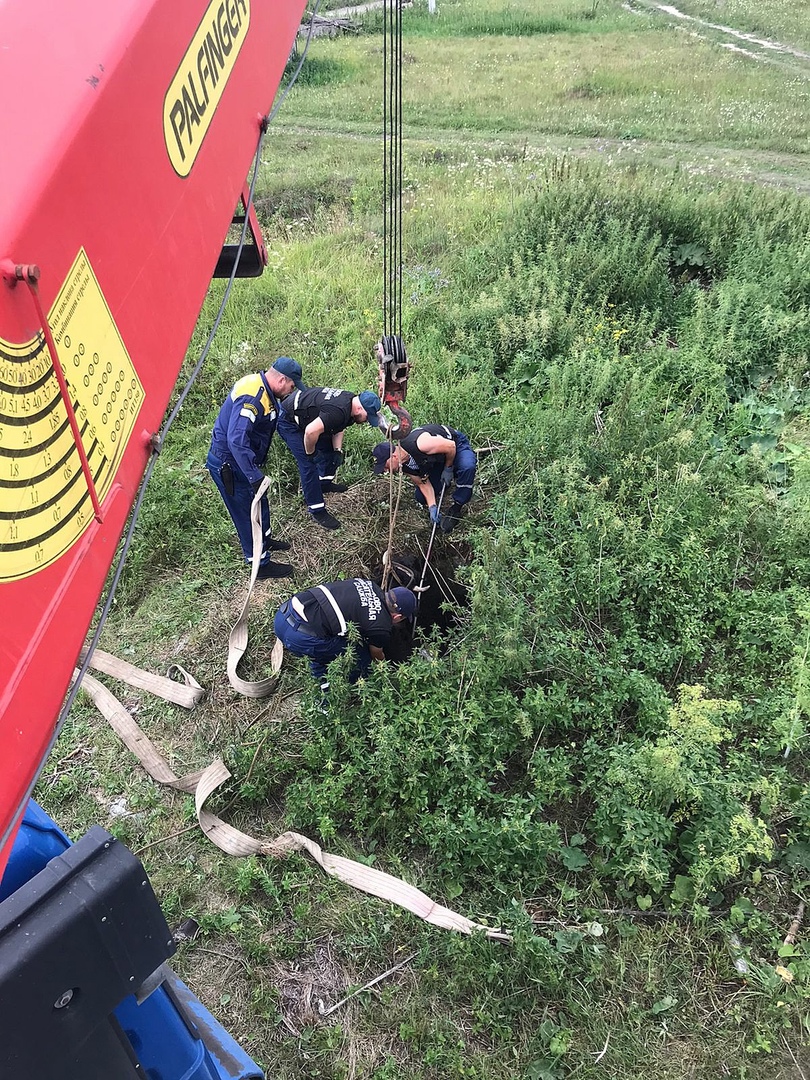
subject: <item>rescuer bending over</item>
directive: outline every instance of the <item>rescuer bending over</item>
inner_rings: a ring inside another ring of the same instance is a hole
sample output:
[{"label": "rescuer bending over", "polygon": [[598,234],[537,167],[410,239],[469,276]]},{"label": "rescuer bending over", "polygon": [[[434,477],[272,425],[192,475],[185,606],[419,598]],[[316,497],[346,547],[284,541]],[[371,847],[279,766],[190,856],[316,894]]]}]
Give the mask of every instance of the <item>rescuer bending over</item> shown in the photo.
[{"label": "rescuer bending over", "polygon": [[[465,434],[449,427],[434,424],[416,428],[399,443],[382,442],[373,448],[373,471],[377,476],[386,471],[393,473],[402,470],[415,484],[415,499],[421,505],[427,505],[431,520],[446,533],[451,532],[458,524],[466,505],[472,496],[477,466],[477,458]],[[449,487],[455,484],[449,508],[440,514],[438,504]]]},{"label": "rescuer bending over", "polygon": [[[264,477],[262,470],[278,420],[281,401],[295,390],[303,388],[302,369],[298,363],[287,357],[281,357],[266,371],[245,376],[236,383],[221,408],[215,423],[206,465],[234,523],[246,562],[251,563],[253,554],[251,507],[254,496]],[[289,550],[289,543],[272,539],[267,498],[265,494],[261,501],[262,534],[264,541],[258,575],[260,579],[285,577],[292,573],[292,565],[270,561],[270,552]]]},{"label": "rescuer bending over", "polygon": [[413,616],[417,605],[415,594],[409,589],[397,587],[385,592],[379,586],[366,579],[350,579],[319,585],[298,593],[284,603],[275,615],[274,628],[278,638],[293,655],[308,657],[312,676],[319,679],[323,694],[328,690],[327,665],[349,647],[349,627],[356,626],[362,640],[355,653],[353,668],[349,677],[352,682],[367,674],[372,660],[382,661],[394,625]]},{"label": "rescuer bending over", "polygon": [[342,448],[344,432],[349,425],[367,423],[379,427],[380,398],[369,390],[355,396],[352,391],[328,387],[315,387],[295,392],[283,402],[278,430],[280,436],[292,452],[298,465],[303,495],[308,510],[314,521],[326,529],[338,529],[341,523],[326,509],[324,498],[325,493],[346,492],[347,486],[336,482],[336,472],[343,460]]}]

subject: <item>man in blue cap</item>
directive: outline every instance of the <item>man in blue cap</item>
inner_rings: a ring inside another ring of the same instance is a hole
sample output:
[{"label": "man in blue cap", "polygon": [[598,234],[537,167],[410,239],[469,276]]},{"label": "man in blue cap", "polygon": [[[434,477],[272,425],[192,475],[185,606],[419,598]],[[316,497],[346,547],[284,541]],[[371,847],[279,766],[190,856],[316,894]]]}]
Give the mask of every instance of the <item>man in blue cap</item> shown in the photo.
[{"label": "man in blue cap", "polygon": [[398,623],[413,617],[417,604],[415,593],[399,586],[386,592],[369,580],[355,578],[319,585],[296,594],[282,605],[275,615],[274,628],[278,638],[293,655],[308,657],[312,676],[320,680],[321,689],[324,694],[328,691],[327,665],[349,647],[349,628],[355,625],[362,640],[356,650],[350,678],[352,682],[366,675],[372,661],[385,660],[385,649],[390,640],[393,627]]},{"label": "man in blue cap", "polygon": [[[245,376],[236,383],[222,406],[215,422],[206,464],[236,528],[245,559],[250,564],[253,556],[251,505],[264,476],[262,470],[278,420],[282,400],[294,391],[304,388],[301,366],[289,357],[281,357],[267,370]],[[272,562],[270,552],[289,550],[289,543],[272,539],[267,498],[263,496],[261,503],[263,546],[258,576],[263,579],[290,576],[293,568],[288,564]]]},{"label": "man in blue cap", "polygon": [[[386,471],[393,473],[402,470],[415,485],[415,500],[428,508],[431,520],[448,533],[455,528],[472,496],[477,467],[477,457],[464,433],[442,425],[427,425],[413,430],[398,443],[380,442],[373,449],[373,472],[378,475]],[[452,486],[453,492],[441,515],[436,501]]]},{"label": "man in blue cap", "polygon": [[326,529],[338,529],[341,523],[326,509],[324,495],[331,492],[345,492],[348,486],[335,482],[336,472],[343,460],[342,448],[344,432],[349,425],[367,423],[379,427],[380,397],[368,390],[356,395],[351,391],[328,387],[314,387],[295,391],[283,401],[278,426],[279,435],[292,452],[298,465],[304,501],[313,520]]}]

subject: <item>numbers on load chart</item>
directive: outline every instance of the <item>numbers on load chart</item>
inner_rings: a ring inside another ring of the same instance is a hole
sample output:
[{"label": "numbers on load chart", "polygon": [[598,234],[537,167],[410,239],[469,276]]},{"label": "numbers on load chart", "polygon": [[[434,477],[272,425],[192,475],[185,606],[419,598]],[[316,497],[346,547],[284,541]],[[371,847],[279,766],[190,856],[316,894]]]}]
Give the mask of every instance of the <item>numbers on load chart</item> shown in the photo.
[{"label": "numbers on load chart", "polygon": [[[0,340],[0,581],[21,578],[52,563],[76,541],[93,519],[92,501],[67,411],[53,367],[50,353],[41,334],[23,345]],[[100,502],[109,490],[144,399],[144,390],[106,304],[84,251],[80,252],[48,317],[79,432]]]}]

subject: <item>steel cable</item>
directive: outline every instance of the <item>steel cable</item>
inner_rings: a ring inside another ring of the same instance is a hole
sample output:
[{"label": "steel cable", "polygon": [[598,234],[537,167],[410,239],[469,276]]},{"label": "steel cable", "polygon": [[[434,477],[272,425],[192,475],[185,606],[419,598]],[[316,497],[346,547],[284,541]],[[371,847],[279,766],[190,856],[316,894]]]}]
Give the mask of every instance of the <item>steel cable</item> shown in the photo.
[{"label": "steel cable", "polygon": [[402,197],[403,173],[402,140],[402,9],[399,0],[385,0],[383,7],[383,279],[383,334],[401,337],[402,321]]},{"label": "steel cable", "polygon": [[[402,323],[402,191],[403,170],[402,149],[402,12],[400,0],[383,0],[383,164],[382,205],[383,218],[383,335],[401,337]],[[382,585],[386,588],[391,572],[394,529],[401,496],[402,473],[400,469],[396,503],[394,499],[394,474],[390,473],[389,496],[389,523],[387,553],[384,563]]]}]

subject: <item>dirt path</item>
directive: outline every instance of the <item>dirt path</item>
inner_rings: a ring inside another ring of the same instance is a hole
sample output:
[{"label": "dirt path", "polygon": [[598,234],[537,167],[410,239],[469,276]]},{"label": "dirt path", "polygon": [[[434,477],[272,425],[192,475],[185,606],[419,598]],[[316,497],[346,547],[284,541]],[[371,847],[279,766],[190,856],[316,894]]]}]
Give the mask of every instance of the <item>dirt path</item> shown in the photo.
[{"label": "dirt path", "polygon": [[673,5],[659,3],[654,0],[629,0],[622,5],[627,10],[636,13],[654,11],[689,24],[691,31],[701,38],[760,62],[775,63],[810,78],[810,53],[804,52],[791,46],[763,38],[720,24],[713,23],[696,16],[686,14]]},{"label": "dirt path", "polygon": [[[655,141],[636,139],[587,138],[532,132],[512,132],[508,136],[474,135],[439,129],[414,129],[406,126],[403,133],[407,145],[406,152],[444,151],[457,162],[464,154],[496,160],[499,156],[511,159],[557,157],[596,159],[618,168],[648,165],[671,171],[678,168],[688,175],[714,176],[718,179],[737,179],[795,191],[810,196],[810,157],[713,145]],[[320,135],[349,140],[379,141],[381,134],[370,127],[337,121],[332,124],[286,124],[279,116],[273,126],[280,132]]]},{"label": "dirt path", "polygon": [[[330,10],[318,15],[313,25],[312,36],[333,36],[339,31],[341,27],[346,28],[354,18],[384,7],[385,0],[371,0],[367,3]],[[307,36],[309,32],[309,20],[299,26],[298,36]],[[407,0],[401,4],[403,10],[408,9],[413,5]]]}]

